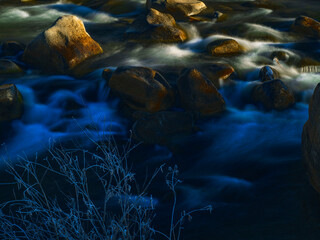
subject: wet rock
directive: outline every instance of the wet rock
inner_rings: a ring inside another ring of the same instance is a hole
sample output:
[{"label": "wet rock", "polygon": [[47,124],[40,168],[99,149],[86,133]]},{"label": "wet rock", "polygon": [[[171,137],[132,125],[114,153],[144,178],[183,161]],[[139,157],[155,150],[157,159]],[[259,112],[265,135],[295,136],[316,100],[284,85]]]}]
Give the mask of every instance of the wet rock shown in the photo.
[{"label": "wet rock", "polygon": [[147,23],[151,25],[162,25],[175,27],[176,26],[176,22],[172,15],[164,13],[162,13],[155,9],[151,8],[146,18]]},{"label": "wet rock", "polygon": [[220,64],[216,63],[218,64],[207,64],[196,67],[199,71],[211,81],[217,89],[226,84],[228,84],[227,80],[234,72],[235,71],[233,67],[228,64]]},{"label": "wet rock", "polygon": [[283,51],[274,51],[273,53],[272,51],[271,58],[272,60],[276,58],[277,59],[280,61],[285,62],[287,62],[289,60],[290,56],[287,52]]},{"label": "wet rock", "polygon": [[82,21],[74,15],[66,15],[57,19],[53,26],[42,33],[31,42],[26,48],[23,55],[23,59],[26,63],[31,65],[36,68],[40,68],[44,71],[64,74],[70,72],[68,71],[92,56],[102,53],[103,51],[99,44],[92,39],[86,31]]},{"label": "wet rock", "polygon": [[311,18],[304,16],[298,16],[300,17],[296,18],[294,24],[293,22],[292,30],[296,32],[307,37],[315,38],[319,39],[320,37],[320,22],[317,21]]},{"label": "wet rock", "polygon": [[187,40],[187,35],[185,31],[181,29],[181,27],[177,25],[175,20],[172,15],[164,13],[152,8],[146,16],[142,16],[137,19],[132,25],[128,33],[128,36],[135,39],[139,39],[143,41],[151,42],[172,43],[182,42]]},{"label": "wet rock", "polygon": [[17,64],[12,61],[5,59],[0,59],[0,78],[1,76],[18,75],[23,73],[23,71]]},{"label": "wet rock", "polygon": [[175,138],[190,134],[194,131],[194,122],[193,117],[191,113],[181,112],[162,111],[154,114],[150,114],[136,121],[133,126],[133,131],[135,138],[145,143],[154,144],[167,144]]},{"label": "wet rock", "polygon": [[147,0],[146,4],[146,8],[149,9],[154,8],[159,9],[172,14],[175,16],[192,16],[198,14],[207,8],[205,4],[201,1],[195,0]]},{"label": "wet rock", "polygon": [[316,190],[320,193],[320,107],[319,109],[320,101],[320,84],[318,84],[314,91],[309,107],[309,118],[304,126],[302,136],[302,146],[303,158],[311,183]]},{"label": "wet rock", "polygon": [[184,31],[180,29],[175,27],[167,26],[163,25],[152,29],[150,32],[152,42],[171,43],[176,43],[183,42],[187,40],[187,35]]},{"label": "wet rock", "polygon": [[269,66],[265,66],[261,68],[259,75],[259,77],[262,82],[268,81],[275,80],[280,78],[280,74],[273,68]]},{"label": "wet rock", "polygon": [[225,110],[225,102],[223,98],[214,85],[211,81],[196,69],[185,69],[178,80],[178,89],[182,106],[187,110],[200,113],[203,116],[208,116],[216,114],[221,112]]},{"label": "wet rock", "polygon": [[277,110],[283,110],[288,108],[294,104],[295,103],[295,99],[293,94],[290,90],[281,80],[277,79],[277,80],[266,81],[254,87],[252,91],[252,98],[255,103],[261,104],[268,110],[274,109]]},{"label": "wet rock", "polygon": [[174,95],[170,85],[168,83],[158,72],[150,68],[140,67],[119,67],[112,75],[109,81],[109,86],[113,92],[120,96],[123,101],[129,106],[134,109],[149,112],[155,112],[167,109],[171,107],[174,102]]},{"label": "wet rock", "polygon": [[165,6],[168,12],[178,15],[190,16],[199,14],[201,12],[207,8],[205,4],[203,2],[196,0],[166,0]]},{"label": "wet rock", "polygon": [[23,113],[23,99],[21,94],[17,88],[14,84],[7,84],[3,85],[0,85],[0,122],[7,121],[8,121],[21,118],[21,117]]},{"label": "wet rock", "polygon": [[18,42],[12,41],[7,41],[3,43],[2,42],[0,49],[0,56],[4,57],[7,56],[15,56],[21,52],[24,51],[25,47],[24,45]]},{"label": "wet rock", "polygon": [[241,53],[241,47],[238,42],[232,39],[222,39],[220,40],[216,40],[208,44],[207,49],[207,50],[211,55],[219,57],[220,56],[232,56]]}]

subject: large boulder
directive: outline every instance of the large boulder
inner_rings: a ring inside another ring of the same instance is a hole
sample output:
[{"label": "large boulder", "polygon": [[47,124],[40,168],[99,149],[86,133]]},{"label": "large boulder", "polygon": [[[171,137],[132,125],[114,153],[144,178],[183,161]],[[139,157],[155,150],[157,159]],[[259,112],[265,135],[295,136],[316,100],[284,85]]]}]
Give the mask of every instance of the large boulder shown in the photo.
[{"label": "large boulder", "polygon": [[254,87],[252,91],[252,98],[255,103],[261,104],[268,110],[274,109],[277,110],[283,110],[288,108],[294,104],[295,103],[295,99],[293,94],[291,91],[281,80],[277,79],[278,80],[274,80],[266,81]]},{"label": "large boulder", "polygon": [[313,94],[309,107],[309,118],[304,126],[302,136],[302,146],[303,158],[309,177],[314,188],[320,193],[320,106],[320,84],[318,84]]},{"label": "large boulder", "polygon": [[194,124],[194,120],[192,114],[185,112],[162,111],[154,114],[150,114],[136,121],[133,127],[133,131],[135,138],[145,143],[156,144],[166,144],[175,138],[185,135],[191,134],[195,130]]},{"label": "large boulder", "polygon": [[174,95],[171,87],[167,81],[163,78],[161,74],[154,70],[150,68],[142,67],[118,67],[109,80],[108,84],[112,91],[121,97],[121,98],[127,105],[136,110],[144,111],[149,112],[155,112],[167,109],[171,107],[174,102]]},{"label": "large boulder", "polygon": [[260,80],[263,82],[273,80],[279,79],[280,77],[280,75],[278,71],[273,68],[269,66],[265,66],[261,68],[259,75]]},{"label": "large boulder", "polygon": [[219,39],[221,40],[216,40],[208,44],[207,49],[208,52],[213,56],[220,57],[224,57],[236,55],[240,53],[241,53],[242,49],[238,42],[236,40],[232,39]]},{"label": "large boulder", "polygon": [[53,25],[33,40],[26,48],[23,55],[23,60],[34,67],[39,68],[47,72],[62,73],[62,74],[67,73],[73,68],[90,57],[102,53],[103,51],[99,44],[92,39],[85,29],[83,22],[78,17],[71,15],[64,15],[66,16],[59,17]]},{"label": "large boulder", "polygon": [[5,85],[0,85],[0,122],[7,121],[8,121],[21,118],[21,117],[23,113],[23,99],[21,94],[17,88],[14,84],[3,84]]},{"label": "large boulder", "polygon": [[307,37],[315,38],[319,39],[320,37],[320,22],[317,21],[309,17],[303,16],[298,16],[300,17],[296,18],[292,26],[292,28],[294,31]]},{"label": "large boulder", "polygon": [[182,106],[187,110],[200,113],[203,116],[208,116],[220,113],[225,110],[225,102],[222,96],[212,82],[200,72],[196,69],[185,69],[181,75],[178,80],[178,89]]}]

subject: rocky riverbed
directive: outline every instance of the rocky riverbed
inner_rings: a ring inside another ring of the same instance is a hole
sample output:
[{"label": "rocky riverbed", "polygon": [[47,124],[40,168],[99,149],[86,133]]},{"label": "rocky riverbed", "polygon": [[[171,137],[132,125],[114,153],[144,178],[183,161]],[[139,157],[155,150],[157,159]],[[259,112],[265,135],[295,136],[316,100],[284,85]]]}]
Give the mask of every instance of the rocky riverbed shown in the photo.
[{"label": "rocky riverbed", "polygon": [[[135,143],[141,143],[129,158],[136,164],[138,174],[143,175],[146,168],[153,168],[162,164],[178,165],[184,182],[179,188],[179,209],[191,209],[210,204],[215,208],[211,215],[196,215],[196,221],[187,224],[183,239],[320,239],[320,211],[319,196],[310,183],[319,191],[320,185],[320,159],[318,126],[320,114],[317,109],[319,87],[313,92],[320,80],[320,3],[315,0],[300,1],[278,0],[231,1],[195,0],[123,0],[0,1],[0,134],[2,158],[14,162],[19,154],[32,158],[36,153],[44,155],[50,141],[68,145],[74,141],[85,147],[91,147],[83,131],[89,129],[94,138],[112,134],[120,143],[131,137]],[[158,201],[160,209],[166,209],[169,202],[162,188],[155,188],[150,190]],[[157,224],[166,227],[162,222],[171,214],[161,210]],[[301,151],[301,135],[306,120],[303,136],[303,147]]]}]

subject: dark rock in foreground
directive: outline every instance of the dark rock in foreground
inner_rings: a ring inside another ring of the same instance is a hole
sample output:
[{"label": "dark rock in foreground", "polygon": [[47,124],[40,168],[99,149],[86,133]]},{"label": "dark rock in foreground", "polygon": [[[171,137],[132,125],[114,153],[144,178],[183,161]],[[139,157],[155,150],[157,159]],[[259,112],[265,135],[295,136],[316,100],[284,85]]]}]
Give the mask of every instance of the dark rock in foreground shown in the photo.
[{"label": "dark rock in foreground", "polygon": [[17,88],[14,84],[7,84],[3,85],[0,85],[0,122],[4,121],[8,121],[21,118],[21,117],[23,113],[23,99],[21,94]]},{"label": "dark rock in foreground", "polygon": [[318,84],[315,90],[309,106],[309,118],[304,126],[302,136],[302,145],[303,159],[310,179],[311,183],[316,190],[320,193],[320,106],[320,84]]},{"label": "dark rock in foreground", "polygon": [[145,143],[156,144],[166,144],[170,142],[174,138],[188,134],[191,134],[194,130],[194,122],[193,117],[191,113],[183,112],[176,112],[164,111],[153,114],[150,114],[136,121],[133,127],[133,131],[135,138]]},{"label": "dark rock in foreground", "polygon": [[47,72],[59,73],[63,74],[67,73],[71,69],[92,56],[102,53],[103,51],[99,44],[92,39],[86,31],[82,21],[74,15],[66,15],[65,16],[58,18],[52,27],[43,32],[30,43],[25,50],[23,56],[23,60],[28,64]]},{"label": "dark rock in foreground", "polygon": [[203,116],[208,116],[220,113],[225,110],[225,102],[222,96],[212,82],[206,77],[196,69],[186,69],[179,78],[178,83],[178,88],[180,96],[181,103],[183,107],[187,110],[200,113]]},{"label": "dark rock in foreground", "polygon": [[274,109],[277,110],[283,110],[288,108],[294,104],[295,103],[295,99],[293,94],[289,89],[281,80],[277,79],[278,80],[274,80],[266,81],[254,87],[252,91],[252,97],[253,101],[259,104],[261,104],[268,110]]},{"label": "dark rock in foreground", "polygon": [[158,72],[150,68],[140,67],[119,67],[112,75],[110,79],[108,84],[112,91],[116,93],[127,105],[136,110],[144,111],[149,112],[155,112],[167,109],[171,107],[174,102],[174,95],[170,85]]}]

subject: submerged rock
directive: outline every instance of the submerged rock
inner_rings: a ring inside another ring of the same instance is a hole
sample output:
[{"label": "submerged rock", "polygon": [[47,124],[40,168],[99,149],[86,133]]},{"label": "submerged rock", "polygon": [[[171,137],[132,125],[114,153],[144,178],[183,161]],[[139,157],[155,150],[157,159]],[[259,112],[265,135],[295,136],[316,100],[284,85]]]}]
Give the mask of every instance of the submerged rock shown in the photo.
[{"label": "submerged rock", "polygon": [[158,72],[150,68],[140,67],[119,67],[112,75],[110,79],[108,84],[112,91],[121,97],[121,98],[127,105],[136,110],[144,111],[149,112],[155,112],[167,109],[171,107],[174,102],[174,95],[170,85]]},{"label": "submerged rock", "polygon": [[294,31],[307,37],[315,38],[319,39],[320,37],[320,22],[317,21],[309,17],[303,16],[298,16],[300,17],[296,18],[294,23],[293,24],[292,28]]},{"label": "submerged rock", "polygon": [[311,183],[316,190],[320,193],[320,107],[319,109],[320,101],[320,84],[318,84],[314,91],[309,107],[309,118],[304,126],[302,136],[302,148],[303,158]]},{"label": "submerged rock", "polygon": [[83,22],[78,17],[71,15],[66,15],[57,19],[55,23],[48,29],[35,38],[26,48],[23,55],[23,60],[34,67],[43,70],[47,72],[62,73],[62,74],[67,73],[78,64],[95,55],[102,53],[103,51],[98,43],[94,41],[86,31]]},{"label": "submerged rock", "polygon": [[254,102],[261,104],[268,110],[274,109],[277,110],[283,110],[288,108],[294,104],[295,103],[295,99],[293,94],[289,89],[281,80],[277,79],[278,80],[274,80],[266,81],[254,87],[252,91],[252,97]]},{"label": "submerged rock", "polygon": [[12,61],[5,59],[0,59],[0,78],[1,76],[5,76],[21,74],[23,73],[23,71],[17,64]]},{"label": "submerged rock", "polygon": [[133,131],[135,138],[146,143],[155,144],[166,144],[175,138],[188,134],[191,134],[194,130],[194,121],[193,117],[191,113],[184,112],[162,111],[154,114],[150,114],[136,121],[133,126]]},{"label": "submerged rock", "polygon": [[14,84],[6,84],[4,85],[0,85],[0,122],[7,121],[8,121],[21,118],[23,113],[23,99],[21,94],[17,88]]},{"label": "submerged rock", "polygon": [[219,57],[220,56],[231,56],[239,54],[242,50],[241,47],[237,41],[233,39],[223,39],[219,40],[216,40],[208,44],[207,49],[207,50],[211,55]]},{"label": "submerged rock", "polygon": [[186,69],[179,78],[178,83],[178,90],[180,95],[181,101],[182,106],[187,110],[199,113],[204,116],[208,116],[220,113],[225,110],[225,102],[222,96],[212,82],[206,77],[196,69]]},{"label": "submerged rock", "polygon": [[269,66],[265,66],[261,68],[259,75],[259,77],[262,82],[268,81],[275,80],[280,78],[280,74],[273,68]]}]

